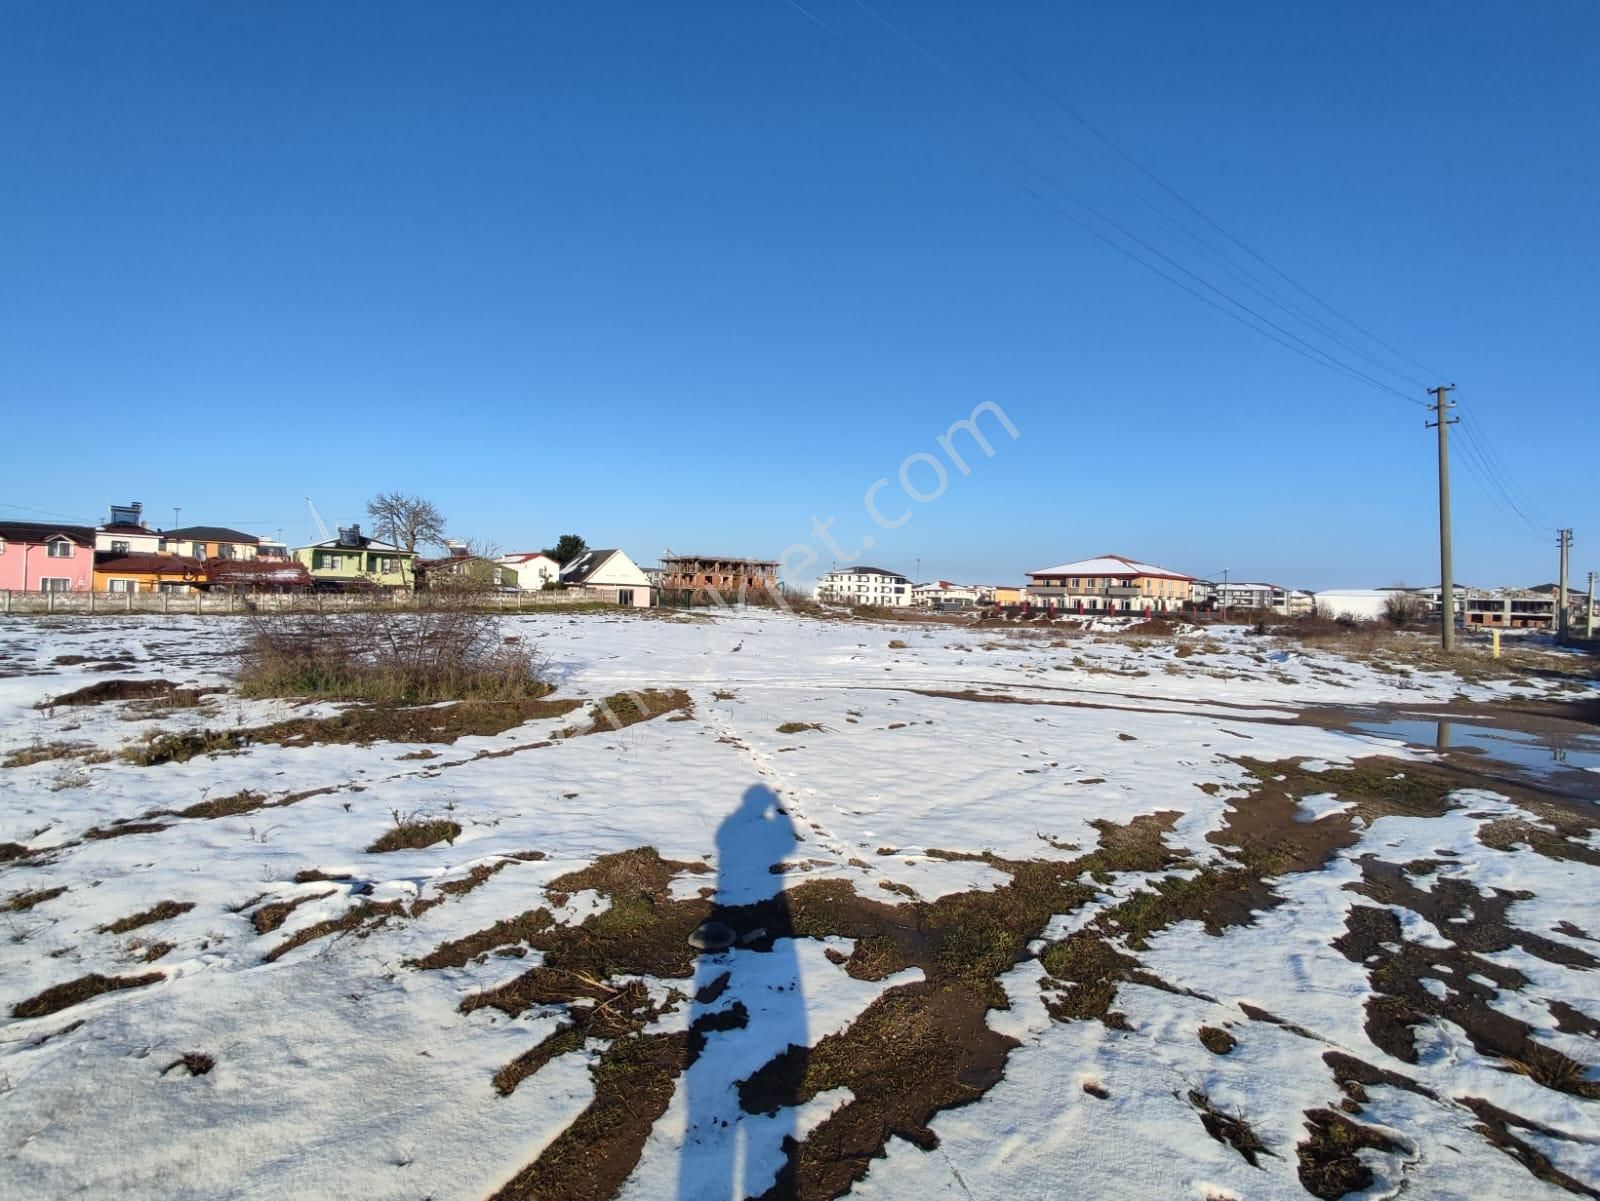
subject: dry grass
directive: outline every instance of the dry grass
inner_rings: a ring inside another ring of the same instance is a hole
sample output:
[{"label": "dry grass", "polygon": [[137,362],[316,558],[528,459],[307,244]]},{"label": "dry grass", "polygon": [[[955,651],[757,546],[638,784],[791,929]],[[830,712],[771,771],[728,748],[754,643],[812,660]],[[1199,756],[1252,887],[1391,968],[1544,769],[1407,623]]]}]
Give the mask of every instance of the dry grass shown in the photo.
[{"label": "dry grass", "polygon": [[58,897],[67,891],[65,886],[39,890],[27,891],[15,894],[0,904],[0,913],[11,913],[28,911],[40,904]]},{"label": "dry grass", "polygon": [[514,701],[542,695],[550,689],[540,678],[541,665],[532,647],[503,639],[498,616],[473,609],[464,598],[447,598],[445,602],[407,611],[375,610],[340,614],[277,612],[254,615],[239,677],[242,693],[251,696],[341,699],[388,703],[427,704],[449,700]]},{"label": "dry grass", "polygon": [[52,741],[45,743],[37,743],[11,752],[0,763],[0,767],[9,768],[24,767],[47,761],[74,758],[94,749],[93,744],[81,742]]},{"label": "dry grass", "polygon": [[152,972],[136,976],[108,977],[95,973],[50,988],[14,1005],[12,1012],[15,1018],[33,1018],[47,1016],[109,992],[145,986],[163,980],[166,976],[161,972]]},{"label": "dry grass", "polygon": [[563,732],[561,736],[568,737],[610,730],[614,731],[670,713],[675,718],[689,716],[693,710],[693,702],[688,693],[680,689],[652,689],[613,694],[598,701],[591,712],[588,726],[573,727]]},{"label": "dry grass", "polygon": [[417,814],[403,814],[395,810],[392,815],[395,825],[367,847],[368,853],[384,853],[407,849],[423,849],[441,842],[453,843],[462,831],[462,826],[451,820],[427,817]]},{"label": "dry grass", "polygon": [[101,933],[123,934],[153,923],[170,919],[192,910],[195,906],[193,902],[178,902],[165,899],[148,909],[100,927]]},{"label": "dry grass", "polygon": [[1586,1079],[1588,1066],[1557,1051],[1539,1044],[1533,1044],[1525,1058],[1507,1057],[1499,1065],[1505,1070],[1526,1077],[1545,1087],[1565,1092],[1583,1094],[1579,1087]]}]

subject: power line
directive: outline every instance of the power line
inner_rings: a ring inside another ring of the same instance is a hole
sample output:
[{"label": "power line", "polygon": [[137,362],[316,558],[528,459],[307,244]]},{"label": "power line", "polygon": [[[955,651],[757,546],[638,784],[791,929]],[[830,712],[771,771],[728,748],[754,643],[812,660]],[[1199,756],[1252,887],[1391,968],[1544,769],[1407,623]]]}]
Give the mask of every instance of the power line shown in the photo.
[{"label": "power line", "polygon": [[1517,501],[1487,455],[1487,446],[1483,439],[1463,417],[1458,426],[1464,437],[1463,445],[1469,453],[1465,460],[1470,470],[1477,474],[1486,491],[1492,499],[1496,499],[1523,521],[1533,532],[1542,534],[1547,529],[1531,517]]},{"label": "power line", "polygon": [[[1397,351],[1306,290],[1226,230],[1107,135],[1042,82],[1001,51],[995,51],[1000,60],[1042,96],[1217,231],[1347,323],[1399,357],[1420,367],[1432,379],[1440,375]],[[1429,380],[1398,369],[1356,346],[1248,270],[1229,259],[1184,223],[1178,221],[1138,189],[1130,187],[1132,194],[1163,219],[1201,248],[1222,268],[1257,295],[1293,315],[1369,363],[1425,389]],[[955,72],[909,35],[862,0],[853,0],[857,7],[952,78],[959,79]]]},{"label": "power line", "polygon": [[[1425,403],[1353,366],[1264,315],[1168,255],[1068,189],[1008,146],[985,134],[979,134],[993,149],[1123,236],[1255,320],[1255,325],[1206,297],[1074,215],[1051,204],[1025,185],[1021,186],[1033,198],[1158,275],[1263,336],[1317,363],[1424,408]],[[966,81],[938,57],[860,0],[854,0],[858,7],[955,82],[966,87]],[[859,48],[834,30],[828,31],[849,49],[859,53]],[[795,0],[785,2],[808,17],[813,15]],[[1268,326],[1280,336],[1276,337],[1260,326]],[[829,29],[822,21],[812,18],[819,27]]]},{"label": "power line", "polygon": [[[1392,354],[1436,379],[1439,373],[1396,348],[1349,317],[1301,284],[1217,222],[1064,100],[1057,93],[1014,62],[1002,55],[1008,66],[1054,105],[1219,234],[1332,315]],[[1396,371],[1418,382],[1417,377]],[[861,0],[855,1],[865,8]]]},{"label": "power line", "polygon": [[[1533,510],[1536,516],[1543,518],[1540,504],[1514,478],[1497,451],[1495,440],[1476,412],[1464,402],[1460,405],[1463,413],[1469,417],[1474,425],[1482,428],[1468,436],[1481,440],[1481,448],[1493,473],[1509,491],[1507,496],[1514,495],[1528,508]],[[1541,520],[1538,525],[1541,530],[1555,523]]]},{"label": "power line", "polygon": [[0,501],[0,507],[57,518],[77,524],[93,524],[94,521],[59,513]]},{"label": "power line", "polygon": [[[1018,185],[1036,202],[1192,296],[1257,333],[1311,361],[1424,408],[1430,407],[1411,394],[1369,374],[1241,301],[1237,296],[1198,274],[1058,182],[1011,147],[986,134],[979,134],[993,149],[1107,227],[1225,302],[1220,303],[1076,214],[1052,203],[1026,184]],[[1395,347],[1333,306],[1217,222],[1001,50],[993,52],[1033,89],[1227,241],[1350,328],[1390,354],[1436,378],[1434,370]],[[1200,253],[1234,282],[1382,372],[1426,388],[1427,381],[1364,350],[1225,252],[1219,245],[1174,216],[1137,187],[1123,184],[1137,199],[1199,249]],[[1491,500],[1538,532],[1544,529],[1526,510],[1536,507],[1516,485],[1488,435],[1477,432],[1475,415],[1462,403],[1456,421],[1471,414],[1473,423],[1461,422],[1465,464]],[[973,85],[937,55],[863,0],[852,0],[856,7],[956,84],[971,91]],[[862,50],[795,0],[785,2],[858,55]]]},{"label": "power line", "polygon": [[[1066,210],[1053,204],[1026,185],[1019,186],[1047,208],[1068,220],[1145,268],[1246,327],[1308,360],[1393,394],[1412,403],[1425,407],[1424,403],[1332,358],[1318,348],[1290,333],[1291,342],[1255,325],[1141,257]],[[1202,285],[1216,291],[1231,303],[1275,329],[1283,329],[1194,275]],[[1181,265],[1173,263],[1184,274],[1195,275]],[[1073,197],[1075,201],[1098,215],[1096,210]],[[1116,223],[1101,217],[1115,228],[1121,229]],[[1132,235],[1127,235],[1141,245],[1147,245]],[[1159,251],[1153,251],[1160,257],[1173,262]],[[1303,349],[1293,343],[1298,342],[1309,349]]]}]

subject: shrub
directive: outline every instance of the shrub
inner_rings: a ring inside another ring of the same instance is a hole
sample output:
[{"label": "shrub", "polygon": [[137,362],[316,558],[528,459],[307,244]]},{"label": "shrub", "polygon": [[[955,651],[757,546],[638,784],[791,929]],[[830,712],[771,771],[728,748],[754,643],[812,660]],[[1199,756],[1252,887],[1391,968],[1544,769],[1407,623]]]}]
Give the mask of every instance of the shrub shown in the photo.
[{"label": "shrub", "polygon": [[1390,592],[1384,602],[1384,617],[1389,623],[1398,628],[1413,624],[1421,620],[1424,614],[1424,608],[1421,599],[1414,594],[1403,592]]},{"label": "shrub", "polygon": [[454,821],[392,811],[394,826],[374,841],[367,849],[369,853],[384,853],[407,849],[423,849],[441,842],[453,843],[462,832],[462,827]]},{"label": "shrub", "polygon": [[274,611],[253,614],[239,677],[242,692],[256,696],[305,696],[398,703],[430,703],[448,700],[523,700],[550,691],[540,677],[540,664],[532,648],[503,638],[498,617],[475,609],[463,598],[457,604],[436,595],[434,604],[412,611],[379,609],[340,613]]}]

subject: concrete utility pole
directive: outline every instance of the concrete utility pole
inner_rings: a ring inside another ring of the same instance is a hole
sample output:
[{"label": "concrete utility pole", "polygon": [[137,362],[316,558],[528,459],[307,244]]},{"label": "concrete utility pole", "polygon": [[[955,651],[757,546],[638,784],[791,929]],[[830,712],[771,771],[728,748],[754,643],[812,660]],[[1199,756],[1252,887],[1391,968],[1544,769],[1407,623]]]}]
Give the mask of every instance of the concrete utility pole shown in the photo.
[{"label": "concrete utility pole", "polygon": [[1558,546],[1560,555],[1559,578],[1555,615],[1558,636],[1565,638],[1568,633],[1568,564],[1573,532],[1570,528],[1558,529]]},{"label": "concrete utility pole", "polygon": [[1594,599],[1596,576],[1596,571],[1589,571],[1588,576],[1588,585],[1587,604],[1585,614],[1585,637],[1592,639],[1594,635]]},{"label": "concrete utility pole", "polygon": [[1435,421],[1426,423],[1425,428],[1437,428],[1441,580],[1441,645],[1444,652],[1452,652],[1455,646],[1453,573],[1450,508],[1448,427],[1460,419],[1448,417],[1448,410],[1454,407],[1453,402],[1446,400],[1446,394],[1454,390],[1454,384],[1430,388],[1436,402],[1430,407],[1435,415]]}]

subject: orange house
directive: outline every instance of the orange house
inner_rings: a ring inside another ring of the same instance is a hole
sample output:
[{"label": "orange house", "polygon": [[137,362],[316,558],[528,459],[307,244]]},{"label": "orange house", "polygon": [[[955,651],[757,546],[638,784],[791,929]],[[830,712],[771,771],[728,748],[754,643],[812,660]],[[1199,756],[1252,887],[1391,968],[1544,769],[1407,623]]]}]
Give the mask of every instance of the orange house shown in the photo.
[{"label": "orange house", "polygon": [[98,556],[94,569],[94,588],[98,591],[121,592],[191,592],[195,586],[207,584],[206,566],[203,562],[170,554],[150,553],[113,554]]}]

